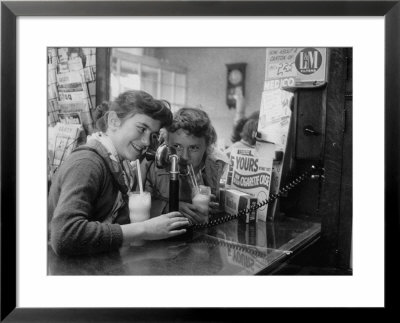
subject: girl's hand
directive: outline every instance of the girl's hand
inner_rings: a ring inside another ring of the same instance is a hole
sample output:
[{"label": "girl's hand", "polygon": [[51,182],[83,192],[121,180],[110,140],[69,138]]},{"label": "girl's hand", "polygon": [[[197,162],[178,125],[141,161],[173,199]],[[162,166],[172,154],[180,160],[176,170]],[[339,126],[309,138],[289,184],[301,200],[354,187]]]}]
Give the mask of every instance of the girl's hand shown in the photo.
[{"label": "girl's hand", "polygon": [[210,202],[209,205],[209,210],[210,214],[216,214],[221,213],[221,210],[218,202]]},{"label": "girl's hand", "polygon": [[199,224],[203,223],[207,221],[207,216],[201,212],[200,208],[192,204],[180,201],[179,204],[179,210],[183,215],[189,219],[191,223],[195,224]]},{"label": "girl's hand", "polygon": [[211,196],[209,204],[209,210],[210,214],[216,214],[221,212],[219,205],[219,204],[216,200],[216,196],[213,194],[211,194]]},{"label": "girl's hand", "polygon": [[189,225],[188,219],[184,217],[181,213],[177,212],[170,212],[172,213],[163,214],[157,217],[142,222],[144,230],[143,237],[146,240],[156,240],[163,239],[179,235],[185,233],[187,229],[181,228]]}]

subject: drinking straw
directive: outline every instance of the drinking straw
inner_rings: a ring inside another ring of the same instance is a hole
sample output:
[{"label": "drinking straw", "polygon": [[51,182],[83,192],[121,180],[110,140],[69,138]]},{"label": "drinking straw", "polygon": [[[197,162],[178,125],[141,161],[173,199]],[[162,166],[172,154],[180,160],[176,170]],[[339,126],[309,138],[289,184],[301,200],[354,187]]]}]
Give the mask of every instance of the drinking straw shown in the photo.
[{"label": "drinking straw", "polygon": [[198,188],[198,185],[195,174],[192,164],[189,164],[193,177],[194,183],[195,183],[195,187]]},{"label": "drinking straw", "polygon": [[137,170],[138,174],[138,180],[139,184],[140,194],[143,194],[143,187],[140,168],[140,163],[138,159],[136,159]]},{"label": "drinking straw", "polygon": [[193,179],[193,178],[189,164],[187,166],[189,176],[190,182],[193,187],[195,187],[195,183]]}]

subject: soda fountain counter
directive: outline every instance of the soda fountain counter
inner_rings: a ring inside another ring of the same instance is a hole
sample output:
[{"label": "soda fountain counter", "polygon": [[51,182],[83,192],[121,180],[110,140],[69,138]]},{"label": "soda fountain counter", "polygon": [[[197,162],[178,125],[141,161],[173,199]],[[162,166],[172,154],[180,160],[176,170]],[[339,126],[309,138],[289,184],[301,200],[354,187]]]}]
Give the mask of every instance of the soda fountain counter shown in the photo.
[{"label": "soda fountain counter", "polygon": [[285,216],[270,222],[259,222],[248,224],[240,222],[236,219],[208,228],[195,230],[190,234],[171,239],[155,241],[146,241],[142,246],[122,247],[119,251],[94,255],[61,257],[56,256],[49,244],[48,249],[48,275],[55,275],[245,275],[272,274],[294,256],[318,240],[321,232],[321,223],[308,218],[293,218]]}]

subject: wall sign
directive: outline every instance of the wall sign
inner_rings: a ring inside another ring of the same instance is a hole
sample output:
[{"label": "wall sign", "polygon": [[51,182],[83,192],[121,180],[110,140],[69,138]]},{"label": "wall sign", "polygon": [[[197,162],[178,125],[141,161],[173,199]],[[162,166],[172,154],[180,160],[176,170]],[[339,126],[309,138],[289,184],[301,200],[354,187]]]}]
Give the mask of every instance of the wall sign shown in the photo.
[{"label": "wall sign", "polygon": [[326,48],[315,48],[309,47],[307,48],[271,48],[267,49],[266,68],[266,74],[264,90],[282,89],[300,87],[313,87],[320,86],[326,83]]}]

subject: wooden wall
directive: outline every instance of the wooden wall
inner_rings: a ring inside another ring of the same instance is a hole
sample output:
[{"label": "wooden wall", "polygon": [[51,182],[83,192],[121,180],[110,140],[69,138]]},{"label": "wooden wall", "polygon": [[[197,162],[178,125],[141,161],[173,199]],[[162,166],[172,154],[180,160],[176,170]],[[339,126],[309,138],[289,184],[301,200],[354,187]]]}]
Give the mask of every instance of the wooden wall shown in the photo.
[{"label": "wooden wall", "polygon": [[[300,89],[296,91],[293,117],[290,134],[291,167],[285,176],[287,181],[300,174],[311,166],[321,164],[325,169],[324,179],[315,179],[304,182],[288,194],[287,198],[281,199],[281,209],[287,216],[316,218],[321,220],[321,242],[326,249],[327,263],[332,266],[347,269],[350,265],[352,226],[352,50],[348,48],[331,48],[328,52],[328,81],[325,87],[313,89]],[[307,126],[312,126],[316,133],[312,135],[305,135],[304,130]]]}]

